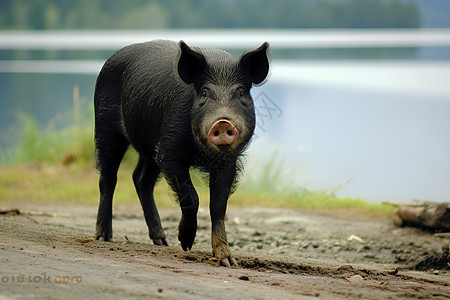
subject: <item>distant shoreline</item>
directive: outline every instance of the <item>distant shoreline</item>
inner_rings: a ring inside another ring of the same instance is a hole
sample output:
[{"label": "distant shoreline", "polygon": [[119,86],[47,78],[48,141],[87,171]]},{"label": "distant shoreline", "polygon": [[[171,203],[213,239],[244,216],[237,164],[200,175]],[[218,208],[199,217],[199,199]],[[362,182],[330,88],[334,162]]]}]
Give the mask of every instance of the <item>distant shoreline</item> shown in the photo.
[{"label": "distant shoreline", "polygon": [[23,49],[34,50],[57,49],[79,49],[118,49],[126,45],[155,39],[184,40],[193,45],[204,47],[215,47],[229,49],[242,49],[256,46],[265,41],[269,41],[272,48],[281,48],[285,49],[300,48],[347,48],[370,47],[424,47],[428,46],[443,47],[450,47],[450,28],[440,29],[422,29],[307,29],[303,30],[291,29],[280,30],[276,29],[250,29],[223,30],[219,29],[201,30],[188,29],[178,30],[38,30],[30,31],[14,30],[0,31],[0,49]]}]

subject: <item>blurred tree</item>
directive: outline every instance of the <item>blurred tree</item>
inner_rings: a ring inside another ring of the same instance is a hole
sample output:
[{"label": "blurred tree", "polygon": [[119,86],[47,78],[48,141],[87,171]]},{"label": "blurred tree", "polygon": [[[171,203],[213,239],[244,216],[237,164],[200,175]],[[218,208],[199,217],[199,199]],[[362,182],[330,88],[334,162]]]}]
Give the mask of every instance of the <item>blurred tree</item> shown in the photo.
[{"label": "blurred tree", "polygon": [[167,28],[169,24],[168,19],[168,14],[166,9],[158,3],[153,2],[143,6],[140,10],[131,10],[126,12],[120,20],[120,28]]},{"label": "blurred tree", "polygon": [[264,0],[138,0],[1,0],[0,4],[0,28],[7,29],[43,29],[108,28],[114,29],[123,28],[249,28],[387,28],[420,27],[421,23],[419,11],[416,4],[411,0],[407,2],[403,0],[280,0],[276,1]]},{"label": "blurred tree", "polygon": [[46,8],[45,13],[44,19],[45,23],[45,28],[56,28],[59,26],[60,22],[60,14],[59,9],[54,3],[50,3],[50,5]]}]

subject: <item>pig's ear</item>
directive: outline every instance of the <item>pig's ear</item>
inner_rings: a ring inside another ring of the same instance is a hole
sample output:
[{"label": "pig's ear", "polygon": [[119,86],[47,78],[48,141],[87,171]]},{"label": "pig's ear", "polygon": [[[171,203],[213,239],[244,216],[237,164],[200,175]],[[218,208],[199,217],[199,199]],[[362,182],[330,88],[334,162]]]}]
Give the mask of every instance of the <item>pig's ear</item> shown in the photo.
[{"label": "pig's ear", "polygon": [[255,49],[243,53],[240,59],[240,66],[243,71],[250,76],[250,80],[255,84],[259,84],[263,82],[267,76],[269,71],[269,61],[268,52],[269,44],[266,42],[259,47]]},{"label": "pig's ear", "polygon": [[190,84],[192,83],[204,73],[206,68],[206,59],[202,54],[195,51],[188,46],[184,41],[180,41],[181,55],[178,62],[178,73],[180,77],[185,83]]}]

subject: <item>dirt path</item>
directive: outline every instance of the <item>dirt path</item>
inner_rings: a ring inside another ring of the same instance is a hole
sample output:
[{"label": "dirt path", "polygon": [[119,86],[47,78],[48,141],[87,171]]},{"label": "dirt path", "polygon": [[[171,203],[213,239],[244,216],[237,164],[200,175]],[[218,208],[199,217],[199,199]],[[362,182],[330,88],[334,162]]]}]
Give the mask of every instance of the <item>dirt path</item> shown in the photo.
[{"label": "dirt path", "polygon": [[[176,240],[179,211],[171,210],[161,211],[162,222],[171,247],[153,246],[149,241],[141,210],[138,206],[117,206],[113,220],[114,242],[109,243],[92,241],[96,211],[95,207],[53,207],[38,208],[42,211],[61,213],[56,216],[34,215],[0,216],[0,299],[84,299],[140,299],[144,297],[154,299],[260,299],[450,299],[450,272],[446,270],[413,271],[413,267],[428,255],[441,252],[441,246],[449,244],[449,239],[436,237],[417,229],[394,227],[390,221],[370,220],[358,220],[290,210],[261,209],[229,210],[227,224],[230,244],[239,264],[240,268],[222,268],[210,255],[210,229],[208,211],[201,210],[199,214],[199,230],[193,252],[182,252]],[[22,210],[37,210],[37,208],[29,207]]]}]

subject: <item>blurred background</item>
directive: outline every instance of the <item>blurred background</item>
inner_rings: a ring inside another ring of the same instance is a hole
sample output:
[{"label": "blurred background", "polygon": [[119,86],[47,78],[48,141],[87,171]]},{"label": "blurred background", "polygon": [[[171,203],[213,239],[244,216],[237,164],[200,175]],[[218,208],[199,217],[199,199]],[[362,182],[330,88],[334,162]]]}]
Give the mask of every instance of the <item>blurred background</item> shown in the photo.
[{"label": "blurred background", "polygon": [[257,111],[257,132],[248,154],[244,183],[269,185],[276,190],[311,190],[341,197],[358,197],[376,202],[386,199],[398,201],[424,200],[450,201],[450,1],[440,0],[192,0],[185,1],[165,0],[146,1],[142,0],[1,0],[0,5],[0,165],[28,164],[37,161],[70,164],[77,160],[94,161],[93,142],[93,96],[96,77],[104,61],[118,49],[128,44],[155,39],[185,40],[189,45],[224,49],[236,55],[267,40],[271,44],[272,58],[271,74],[266,84],[252,89]]}]

